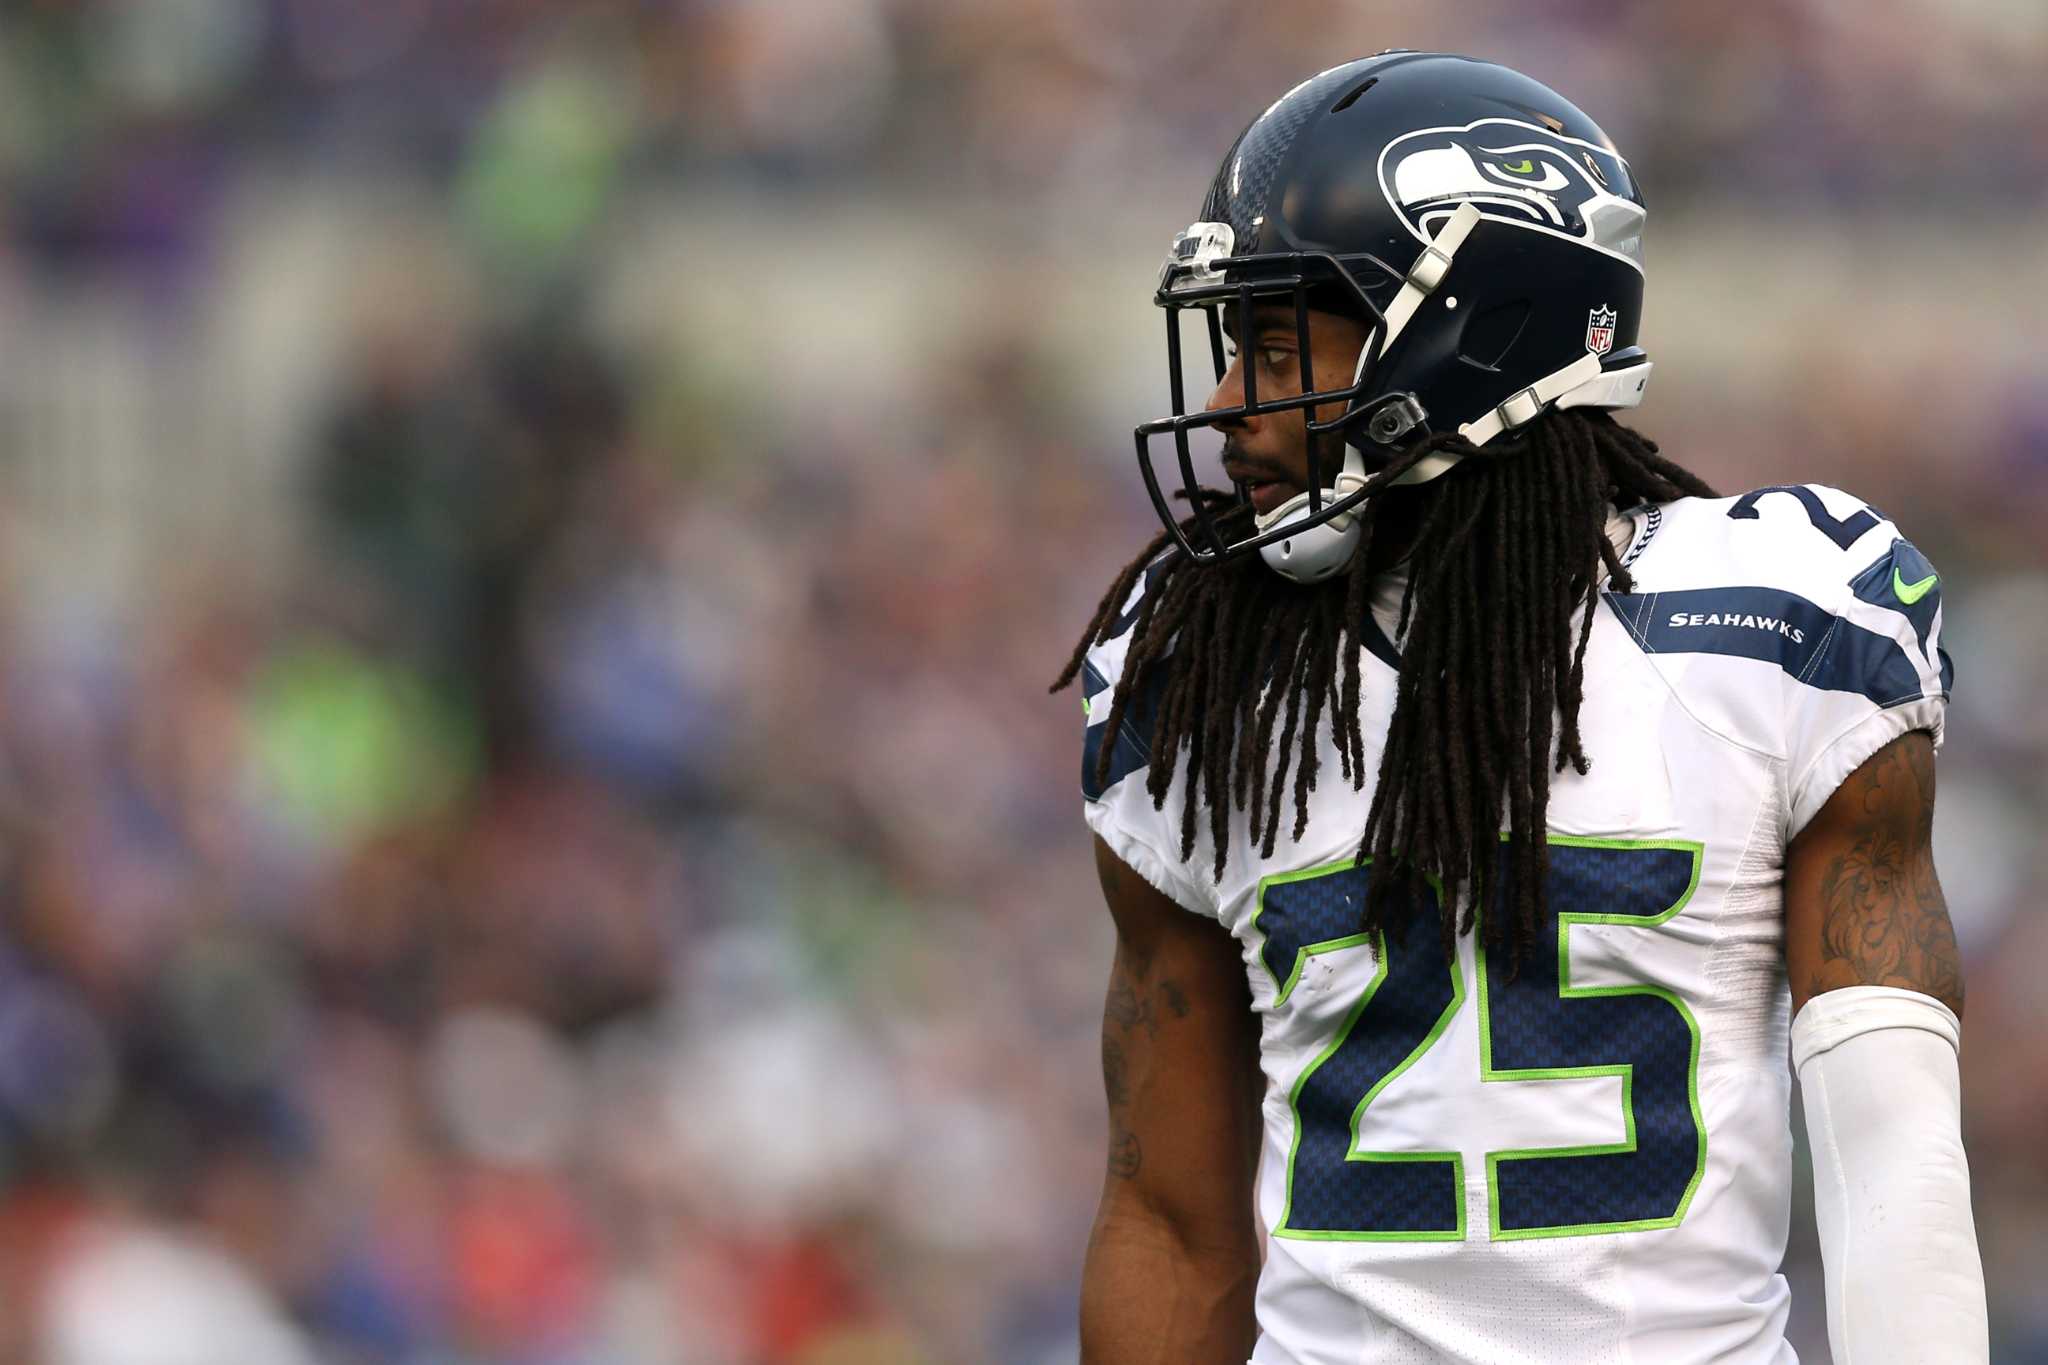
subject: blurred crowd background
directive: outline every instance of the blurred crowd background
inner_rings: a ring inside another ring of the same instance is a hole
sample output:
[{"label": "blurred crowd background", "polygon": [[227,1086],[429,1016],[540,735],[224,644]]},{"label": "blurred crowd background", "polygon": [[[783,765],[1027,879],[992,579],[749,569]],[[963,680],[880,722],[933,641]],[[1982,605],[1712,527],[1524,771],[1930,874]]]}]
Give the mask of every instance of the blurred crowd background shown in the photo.
[{"label": "blurred crowd background", "polygon": [[[1240,125],[1305,74],[1386,46],[1442,47],[1510,61],[1578,98],[1629,154],[1652,203],[1649,346],[1661,363],[1639,425],[1721,488],[1810,479],[1849,486],[1895,516],[1943,571],[1958,684],[1941,772],[1939,853],[1969,971],[1966,1121],[2000,1362],[2048,1361],[2048,1005],[2042,821],[2048,807],[2048,10],[2036,0],[1724,0],[1712,5],[1268,0],[7,0],[0,4],[0,1361],[8,1365],[629,1365],[1044,1365],[1073,1360],[1077,1276],[1105,1141],[1095,1050],[1109,942],[1078,810],[1079,707],[1044,693],[1107,579],[1153,526],[1131,464],[1128,428],[1166,405],[1154,272]],[[1827,1359],[1805,1206],[1794,1217],[1799,1346]]]}]

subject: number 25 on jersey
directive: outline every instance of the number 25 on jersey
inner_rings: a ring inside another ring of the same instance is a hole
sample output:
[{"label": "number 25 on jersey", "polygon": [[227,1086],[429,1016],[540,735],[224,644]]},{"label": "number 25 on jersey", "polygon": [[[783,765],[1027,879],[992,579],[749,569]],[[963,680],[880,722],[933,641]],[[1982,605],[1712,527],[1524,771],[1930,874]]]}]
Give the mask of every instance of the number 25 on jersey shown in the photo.
[{"label": "number 25 on jersey", "polygon": [[[1495,1240],[1621,1233],[1677,1226],[1705,1170],[1706,1140],[1698,1102],[1699,1027],[1675,992],[1655,984],[1574,985],[1570,958],[1574,925],[1655,928],[1680,913],[1698,885],[1702,847],[1689,842],[1624,842],[1551,836],[1546,916],[1516,973],[1501,953],[1489,962],[1480,925],[1475,970],[1482,1082],[1618,1076],[1624,1135],[1620,1143],[1486,1151],[1489,1236]],[[1459,1151],[1359,1151],[1357,1137],[1377,1097],[1440,1040],[1466,1002],[1463,972],[1439,948],[1436,906],[1407,906],[1419,928],[1393,947],[1357,931],[1372,869],[1349,863],[1267,879],[1253,923],[1263,938],[1261,957],[1276,986],[1275,1009],[1285,1009],[1311,956],[1370,945],[1375,972],[1328,1042],[1291,1084],[1294,1138],[1287,1166],[1287,1206],[1274,1235],[1315,1240],[1461,1240],[1466,1236],[1464,1163]],[[1494,886],[1509,886],[1504,860]]]}]

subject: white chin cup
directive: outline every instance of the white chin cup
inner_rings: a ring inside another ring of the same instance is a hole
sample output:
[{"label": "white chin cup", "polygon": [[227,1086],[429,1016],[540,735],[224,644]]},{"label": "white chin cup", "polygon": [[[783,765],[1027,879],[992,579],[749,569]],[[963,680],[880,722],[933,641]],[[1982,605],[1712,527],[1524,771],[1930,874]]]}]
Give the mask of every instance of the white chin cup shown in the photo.
[{"label": "white chin cup", "polygon": [[[1266,564],[1280,574],[1304,585],[1320,582],[1341,570],[1349,561],[1361,531],[1355,509],[1261,547],[1260,552]],[[1362,458],[1347,447],[1344,470],[1334,479],[1334,486],[1319,491],[1324,505],[1351,495],[1366,483]],[[1270,512],[1257,515],[1256,522],[1261,534],[1312,516],[1309,493],[1304,491]]]}]

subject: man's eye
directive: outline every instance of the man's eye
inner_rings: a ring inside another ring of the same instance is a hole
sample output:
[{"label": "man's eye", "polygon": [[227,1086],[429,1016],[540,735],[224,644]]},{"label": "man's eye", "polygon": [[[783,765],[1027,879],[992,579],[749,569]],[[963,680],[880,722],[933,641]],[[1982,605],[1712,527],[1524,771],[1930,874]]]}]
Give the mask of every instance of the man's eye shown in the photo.
[{"label": "man's eye", "polygon": [[1263,347],[1259,349],[1260,364],[1270,371],[1278,373],[1286,362],[1290,354],[1285,348]]}]

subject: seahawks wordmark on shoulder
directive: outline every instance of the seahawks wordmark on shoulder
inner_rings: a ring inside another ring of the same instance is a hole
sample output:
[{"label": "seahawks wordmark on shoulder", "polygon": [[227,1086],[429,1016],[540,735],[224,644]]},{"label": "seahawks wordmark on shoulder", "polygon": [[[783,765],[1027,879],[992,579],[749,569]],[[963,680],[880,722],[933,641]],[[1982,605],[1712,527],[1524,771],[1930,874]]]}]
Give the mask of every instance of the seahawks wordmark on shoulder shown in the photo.
[{"label": "seahawks wordmark on shoulder", "polygon": [[1795,643],[1804,644],[1805,630],[1778,618],[1752,614],[1720,613],[1674,612],[1668,617],[1667,626],[1674,629],[1692,627],[1734,627],[1776,632]]}]

